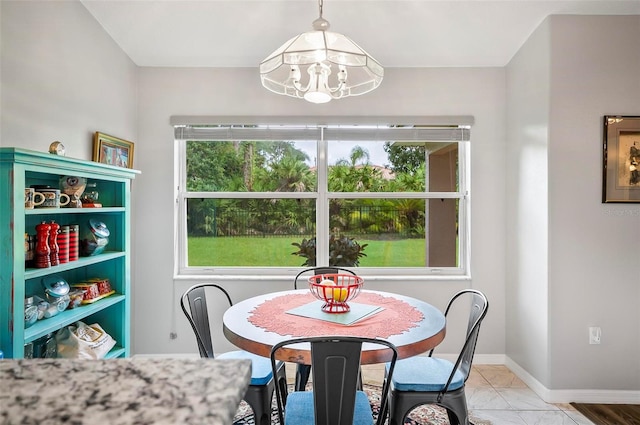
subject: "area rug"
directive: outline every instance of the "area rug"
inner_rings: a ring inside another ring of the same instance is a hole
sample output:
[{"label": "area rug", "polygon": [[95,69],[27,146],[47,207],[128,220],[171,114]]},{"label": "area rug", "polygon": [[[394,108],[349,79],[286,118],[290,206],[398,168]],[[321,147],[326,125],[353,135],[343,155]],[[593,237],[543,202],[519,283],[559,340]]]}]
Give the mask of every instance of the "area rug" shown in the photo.
[{"label": "area rug", "polygon": [[640,425],[640,405],[624,404],[593,404],[571,403],[572,406],[590,420],[596,425]]},{"label": "area rug", "polygon": [[[417,425],[449,425],[449,423],[445,409],[432,405],[424,405],[413,410],[405,420],[404,424]],[[234,425],[254,425],[254,420],[252,412],[249,406],[243,401],[242,401],[234,419]],[[371,403],[375,421],[379,410],[379,397],[381,388],[377,386],[367,385],[365,384],[363,389],[367,394]],[[272,411],[272,424],[275,425],[279,424],[277,409],[274,396],[274,405]]]}]

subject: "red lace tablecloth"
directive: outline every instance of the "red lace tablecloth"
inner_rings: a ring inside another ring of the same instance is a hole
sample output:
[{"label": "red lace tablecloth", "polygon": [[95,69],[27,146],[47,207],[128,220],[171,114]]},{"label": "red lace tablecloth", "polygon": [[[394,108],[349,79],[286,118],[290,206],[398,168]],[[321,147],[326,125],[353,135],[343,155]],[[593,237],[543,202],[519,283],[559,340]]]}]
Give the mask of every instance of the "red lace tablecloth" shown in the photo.
[{"label": "red lace tablecloth", "polygon": [[257,306],[250,314],[248,320],[256,326],[283,336],[300,337],[322,336],[329,335],[355,336],[386,339],[393,335],[401,334],[418,325],[424,318],[423,314],[416,308],[401,300],[372,293],[362,292],[353,302],[378,306],[384,308],[384,310],[355,324],[347,326],[310,318],[285,313],[286,311],[317,300],[310,294],[293,294],[276,297]]}]

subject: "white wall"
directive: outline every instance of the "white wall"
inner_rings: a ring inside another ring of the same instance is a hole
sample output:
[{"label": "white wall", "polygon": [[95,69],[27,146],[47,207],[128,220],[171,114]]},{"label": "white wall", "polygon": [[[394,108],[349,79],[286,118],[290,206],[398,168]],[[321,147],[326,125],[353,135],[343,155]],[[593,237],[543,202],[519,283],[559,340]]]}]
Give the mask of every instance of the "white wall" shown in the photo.
[{"label": "white wall", "polygon": [[91,159],[93,134],[98,131],[132,141],[137,140],[137,68],[78,1],[1,1],[1,97],[0,146],[16,146],[46,152],[51,141],[60,140],[66,147],[68,157]]},{"label": "white wall", "polygon": [[[603,388],[640,391],[640,204],[601,204],[602,116],[610,114],[640,115],[640,16],[595,17],[583,16],[553,16],[551,20],[551,75],[549,189],[549,296],[551,367],[551,388]],[[602,330],[602,345],[588,345],[587,330],[588,326],[600,326]],[[575,373],[586,369],[590,373]],[[602,364],[612,365],[604,370]]]},{"label": "white wall", "polygon": [[[140,74],[140,124],[137,148],[138,165],[143,171],[134,188],[138,203],[134,214],[138,223],[145,223],[135,229],[134,240],[138,241],[135,253],[134,348],[135,353],[170,353],[196,351],[193,336],[178,306],[178,297],[192,282],[172,282],[173,234],[171,230],[173,215],[173,156],[174,142],[169,120],[172,115],[286,115],[320,116],[327,115],[474,115],[476,124],[472,128],[471,166],[472,170],[472,268],[473,282],[428,281],[417,283],[395,283],[392,290],[428,300],[443,309],[451,294],[464,287],[472,286],[486,292],[491,302],[490,312],[483,328],[478,353],[501,355],[504,351],[504,290],[505,151],[504,142],[505,86],[503,69],[387,69],[384,81],[379,89],[365,96],[341,100],[324,105],[314,105],[298,100],[272,94],[261,87],[257,69],[169,69],[143,68]],[[292,274],[279,280],[250,282],[236,281],[224,283],[235,300],[274,290],[291,288]],[[390,289],[383,281],[367,282],[369,288]],[[177,331],[178,339],[169,340],[170,331]],[[442,348],[445,352],[454,352],[446,343]]]},{"label": "white wall", "polygon": [[[602,204],[602,116],[613,114],[640,116],[640,16],[559,16],[551,16],[540,26],[507,67],[508,94],[509,180],[513,183],[508,186],[509,226],[519,231],[509,233],[507,301],[507,355],[547,389],[562,395],[562,389],[580,389],[584,401],[637,401],[640,388],[640,212],[640,204]],[[588,329],[591,325],[602,327],[602,345],[588,345]],[[528,174],[526,170],[535,170],[539,177]]]},{"label": "white wall", "polygon": [[507,158],[507,188],[510,195],[507,199],[507,234],[506,337],[507,342],[506,351],[510,358],[535,377],[545,386],[549,385],[548,339],[549,335],[547,257],[549,236],[547,215],[548,179],[547,161],[548,153],[550,46],[548,22],[545,21],[525,43],[507,67],[507,89],[508,109],[506,123],[508,129]]}]

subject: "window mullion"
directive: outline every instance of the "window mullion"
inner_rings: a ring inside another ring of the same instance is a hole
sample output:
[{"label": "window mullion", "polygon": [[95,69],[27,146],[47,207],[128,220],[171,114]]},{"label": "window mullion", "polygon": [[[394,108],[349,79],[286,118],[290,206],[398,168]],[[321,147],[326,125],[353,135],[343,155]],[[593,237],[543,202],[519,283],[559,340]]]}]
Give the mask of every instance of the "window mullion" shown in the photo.
[{"label": "window mullion", "polygon": [[174,149],[174,155],[179,159],[174,165],[174,209],[174,244],[177,248],[177,254],[174,258],[174,275],[182,274],[187,268],[188,263],[187,256],[187,238],[182,235],[187,235],[187,224],[186,201],[184,194],[186,187],[186,176],[187,172],[186,167],[187,159],[186,144],[186,140],[177,140]]},{"label": "window mullion", "polygon": [[318,160],[317,169],[317,174],[318,196],[316,203],[316,265],[321,266],[329,266],[329,238],[330,234],[329,223],[328,190],[328,144],[324,137],[324,127],[321,127],[320,138],[317,145],[317,156]]}]

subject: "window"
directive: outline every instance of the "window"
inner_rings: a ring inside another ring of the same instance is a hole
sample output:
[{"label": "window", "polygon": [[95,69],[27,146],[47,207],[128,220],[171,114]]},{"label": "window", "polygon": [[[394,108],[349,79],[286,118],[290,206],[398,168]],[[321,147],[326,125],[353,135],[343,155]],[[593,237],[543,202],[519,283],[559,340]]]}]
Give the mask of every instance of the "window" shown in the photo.
[{"label": "window", "polygon": [[176,209],[177,275],[216,275],[281,274],[284,269],[321,265],[360,267],[363,273],[384,276],[468,276],[469,217],[468,158],[471,119],[463,116],[461,124],[406,123],[386,125],[374,122],[347,122],[342,117],[337,124],[280,124],[276,122],[190,124],[187,119],[174,118],[176,146]]}]

